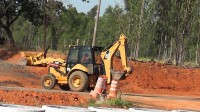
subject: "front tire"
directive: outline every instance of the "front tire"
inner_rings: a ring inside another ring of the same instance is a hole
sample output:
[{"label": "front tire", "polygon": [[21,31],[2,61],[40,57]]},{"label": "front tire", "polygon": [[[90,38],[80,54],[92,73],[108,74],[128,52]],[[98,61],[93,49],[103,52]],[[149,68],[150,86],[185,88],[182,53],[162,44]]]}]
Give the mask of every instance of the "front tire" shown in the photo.
[{"label": "front tire", "polygon": [[88,85],[88,78],[87,74],[81,71],[75,71],[70,75],[69,80],[69,86],[72,91],[81,92],[87,89]]},{"label": "front tire", "polygon": [[55,77],[49,74],[47,75],[46,75],[42,78],[41,83],[42,87],[49,90],[54,88],[56,84],[56,80]]}]

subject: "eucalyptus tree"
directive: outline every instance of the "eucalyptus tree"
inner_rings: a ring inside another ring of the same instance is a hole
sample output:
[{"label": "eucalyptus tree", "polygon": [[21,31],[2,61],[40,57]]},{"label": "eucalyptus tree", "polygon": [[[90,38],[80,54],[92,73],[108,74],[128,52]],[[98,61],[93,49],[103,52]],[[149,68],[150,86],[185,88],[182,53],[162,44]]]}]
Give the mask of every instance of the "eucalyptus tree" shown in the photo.
[{"label": "eucalyptus tree", "polygon": [[142,27],[143,23],[143,18],[144,12],[145,0],[124,0],[125,5],[125,9],[127,12],[127,16],[126,14],[128,23],[127,35],[130,37],[132,37],[132,41],[134,48],[134,54],[133,52],[134,56],[133,57],[137,60],[138,60],[140,48],[140,43],[142,35],[141,36],[141,32],[143,25]]},{"label": "eucalyptus tree", "polygon": [[117,39],[118,39],[120,34],[124,32],[123,31],[121,27],[121,22],[120,24],[122,16],[124,16],[123,14],[123,10],[117,5],[114,7],[108,6],[103,15],[103,16],[100,17],[100,21],[98,31],[98,36],[99,42],[98,40],[99,45],[106,47],[112,43]]}]

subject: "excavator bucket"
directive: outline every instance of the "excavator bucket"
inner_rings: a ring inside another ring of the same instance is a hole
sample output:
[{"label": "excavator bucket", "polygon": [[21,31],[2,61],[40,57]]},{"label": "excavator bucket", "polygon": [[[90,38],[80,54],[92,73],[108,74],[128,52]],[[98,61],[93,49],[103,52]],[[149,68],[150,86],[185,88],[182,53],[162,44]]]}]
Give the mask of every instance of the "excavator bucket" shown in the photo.
[{"label": "excavator bucket", "polygon": [[116,80],[118,80],[122,79],[123,75],[124,77],[124,72],[119,71],[111,70],[112,78]]}]

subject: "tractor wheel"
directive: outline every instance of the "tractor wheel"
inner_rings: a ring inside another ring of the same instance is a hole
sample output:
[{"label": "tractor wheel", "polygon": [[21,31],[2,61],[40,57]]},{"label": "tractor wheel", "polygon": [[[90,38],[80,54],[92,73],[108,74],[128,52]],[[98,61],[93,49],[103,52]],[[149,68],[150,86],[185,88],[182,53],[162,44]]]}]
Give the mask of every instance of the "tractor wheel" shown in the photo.
[{"label": "tractor wheel", "polygon": [[46,75],[42,78],[41,83],[42,87],[49,90],[54,88],[56,84],[56,80],[54,76],[50,75]]},{"label": "tractor wheel", "polygon": [[69,86],[66,84],[59,84],[60,89],[65,90],[65,91],[69,90]]},{"label": "tractor wheel", "polygon": [[81,71],[76,71],[72,73],[69,78],[69,86],[72,91],[82,92],[83,91],[87,89],[88,85],[88,78],[87,74]]}]

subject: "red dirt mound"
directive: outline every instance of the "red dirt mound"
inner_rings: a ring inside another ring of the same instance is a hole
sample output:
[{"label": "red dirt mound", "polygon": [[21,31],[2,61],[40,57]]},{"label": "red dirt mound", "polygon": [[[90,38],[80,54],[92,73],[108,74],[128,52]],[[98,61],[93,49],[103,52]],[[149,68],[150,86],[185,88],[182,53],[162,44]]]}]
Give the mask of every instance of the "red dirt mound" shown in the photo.
[{"label": "red dirt mound", "polygon": [[[188,68],[183,68],[175,66],[170,65],[166,65],[158,63],[137,62],[131,61],[129,64],[133,67],[133,71],[125,80],[121,80],[120,83],[120,91],[123,92],[132,93],[153,94],[160,94],[173,95],[194,96],[199,96],[200,94],[200,69]],[[121,62],[119,59],[115,58],[114,65],[119,65],[114,67],[116,69],[120,70],[121,66]]]}]

